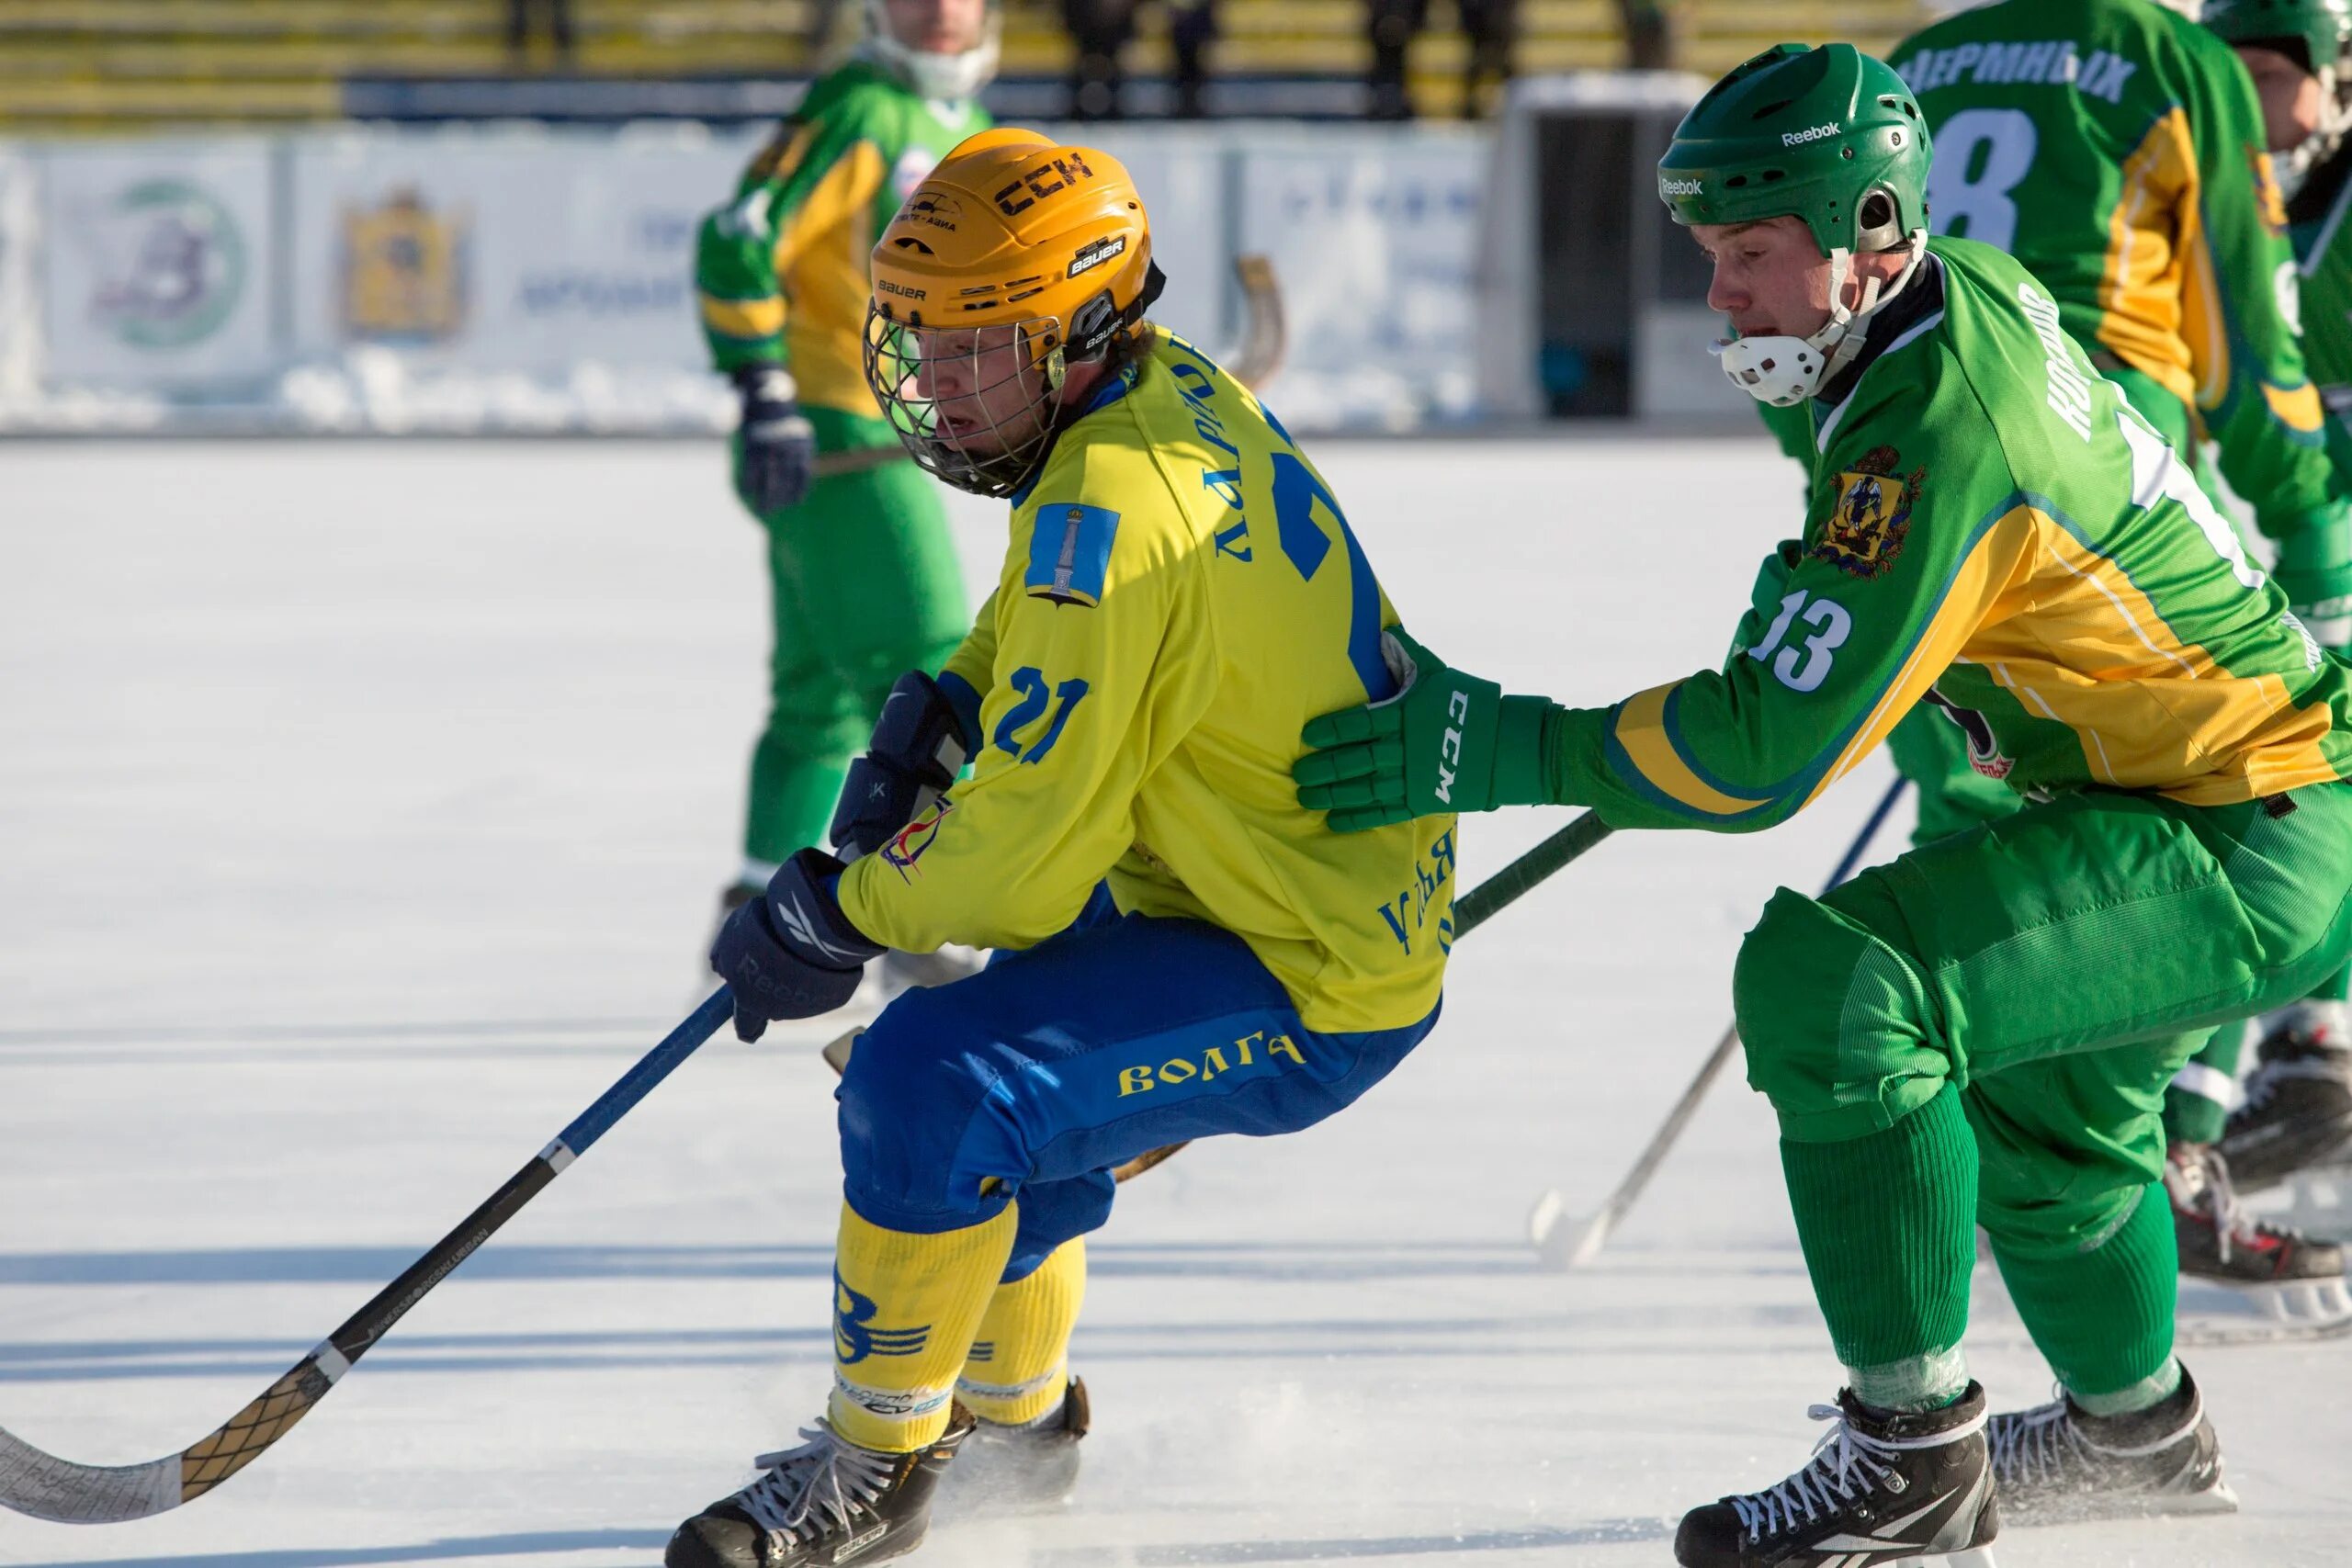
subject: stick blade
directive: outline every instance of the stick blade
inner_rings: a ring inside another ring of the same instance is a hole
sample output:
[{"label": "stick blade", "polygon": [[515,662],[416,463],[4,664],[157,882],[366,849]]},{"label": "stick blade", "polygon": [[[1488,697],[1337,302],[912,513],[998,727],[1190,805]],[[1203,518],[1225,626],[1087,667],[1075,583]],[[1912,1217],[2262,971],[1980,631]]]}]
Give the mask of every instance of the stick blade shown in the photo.
[{"label": "stick blade", "polygon": [[1115,1183],[1124,1183],[1162,1164],[1189,1145],[1188,1141],[1153,1148],[1114,1168],[1113,1175]]},{"label": "stick blade", "polygon": [[0,1427],[0,1504],[31,1517],[64,1523],[114,1523],[152,1517],[177,1507],[184,1500],[182,1455],[175,1454],[141,1464],[116,1467],[89,1466],[51,1455]]},{"label": "stick blade", "polygon": [[1255,389],[1262,386],[1281,367],[1287,351],[1287,332],[1280,286],[1270,256],[1250,252],[1234,259],[1234,275],[1243,295],[1245,323],[1242,342],[1227,368],[1240,384]]},{"label": "stick blade", "polygon": [[1613,1217],[1607,1210],[1585,1221],[1570,1213],[1564,1192],[1555,1187],[1539,1195],[1527,1219],[1529,1240],[1538,1252],[1540,1266],[1550,1272],[1566,1272],[1589,1263],[1603,1247],[1613,1227]]},{"label": "stick blade", "polygon": [[838,1076],[844,1073],[856,1046],[865,1031],[863,1025],[846,1032],[825,1045],[820,1052],[821,1058]]},{"label": "stick blade", "polygon": [[1613,1229],[1613,1217],[1604,1211],[1581,1228],[1575,1240],[1574,1246],[1566,1249],[1559,1268],[1564,1271],[1572,1270],[1590,1263],[1601,1251]]}]

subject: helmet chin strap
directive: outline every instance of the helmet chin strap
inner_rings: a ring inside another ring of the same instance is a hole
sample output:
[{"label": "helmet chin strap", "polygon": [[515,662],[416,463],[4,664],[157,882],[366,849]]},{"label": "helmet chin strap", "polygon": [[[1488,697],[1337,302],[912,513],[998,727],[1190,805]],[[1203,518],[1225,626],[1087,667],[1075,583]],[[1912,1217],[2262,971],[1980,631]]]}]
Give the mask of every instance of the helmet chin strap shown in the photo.
[{"label": "helmet chin strap", "polygon": [[1927,234],[1922,229],[1906,237],[1908,260],[1894,279],[1864,278],[1860,301],[1849,309],[1843,300],[1852,271],[1853,252],[1841,246],[1830,252],[1829,320],[1809,336],[1733,337],[1713,345],[1726,377],[1758,400],[1785,408],[1805,401],[1860,355],[1867,342],[1869,320],[1909,286],[1925,259]]}]

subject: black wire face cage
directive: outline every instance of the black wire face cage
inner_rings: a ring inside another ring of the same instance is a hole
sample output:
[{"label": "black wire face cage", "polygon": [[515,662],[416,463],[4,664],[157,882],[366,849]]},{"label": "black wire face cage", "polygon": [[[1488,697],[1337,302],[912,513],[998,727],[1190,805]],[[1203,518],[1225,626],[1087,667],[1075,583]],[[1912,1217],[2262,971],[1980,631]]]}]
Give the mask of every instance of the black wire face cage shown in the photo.
[{"label": "black wire face cage", "polygon": [[1012,495],[1041,468],[1057,428],[1056,400],[1062,378],[1062,346],[1057,321],[1040,318],[974,327],[922,327],[898,321],[878,303],[870,303],[865,329],[864,364],[867,383],[883,414],[920,467],[954,488],[974,494],[999,498]]}]

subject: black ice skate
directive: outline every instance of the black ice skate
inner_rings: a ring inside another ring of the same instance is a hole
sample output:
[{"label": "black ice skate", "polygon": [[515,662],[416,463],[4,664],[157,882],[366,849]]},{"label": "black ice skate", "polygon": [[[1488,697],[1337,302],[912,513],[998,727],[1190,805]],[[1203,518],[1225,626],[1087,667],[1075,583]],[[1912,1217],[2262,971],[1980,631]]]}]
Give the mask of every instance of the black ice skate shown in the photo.
[{"label": "black ice skate", "polygon": [[2244,1102],[2230,1113],[2220,1145],[2233,1182],[2241,1191],[2256,1191],[2274,1185],[2299,1170],[2352,1156],[2352,1048],[2324,1030],[2289,1023],[2270,1032],[2259,1044],[2256,1068],[2246,1079]]},{"label": "black ice skate", "polygon": [[1071,1379],[1062,1404],[1037,1423],[1013,1427],[980,1420],[962,1449],[942,1488],[956,1516],[1048,1510],[1066,1503],[1074,1493],[1080,1462],[1080,1444],[1091,1426],[1091,1404],[1083,1380]]},{"label": "black ice skate", "polygon": [[2346,1257],[2342,1247],[2258,1219],[2246,1213],[2235,1198],[2228,1162],[2211,1146],[2175,1145],[2167,1159],[2165,1181],[2175,1216],[2180,1273],[2187,1278],[2231,1287],[2246,1295],[2278,1322],[2302,1328],[2331,1328],[2352,1323],[2352,1292],[2345,1282]]},{"label": "black ice skate", "polygon": [[2180,1388],[2158,1406],[2125,1416],[2099,1417],[2087,1415],[2064,1396],[2031,1410],[1995,1415],[1987,1430],[2001,1506],[2014,1525],[2162,1514],[2235,1511],[2238,1500],[2227,1483],[2217,1438],[2203,1412],[2200,1394],[2184,1369]]},{"label": "black ice skate", "polygon": [[1985,1438],[1986,1404],[1983,1388],[1972,1382],[1961,1401],[1942,1410],[1918,1415],[1872,1413],[1844,1390],[1837,1405],[1813,1405],[1812,1417],[1835,1423],[1805,1467],[1763,1493],[1726,1497],[1685,1515],[1676,1539],[1677,1562],[1690,1568],[1995,1568],[1991,1546],[2000,1524]]},{"label": "black ice skate", "polygon": [[748,1486],[681,1524],[665,1551],[665,1568],[825,1568],[887,1562],[916,1550],[926,1534],[933,1490],[975,1423],[959,1405],[945,1433],[930,1447],[904,1456],[877,1452],[849,1445],[822,1422],[800,1434],[809,1440],[801,1448],[760,1457],[754,1463],[764,1472]]}]

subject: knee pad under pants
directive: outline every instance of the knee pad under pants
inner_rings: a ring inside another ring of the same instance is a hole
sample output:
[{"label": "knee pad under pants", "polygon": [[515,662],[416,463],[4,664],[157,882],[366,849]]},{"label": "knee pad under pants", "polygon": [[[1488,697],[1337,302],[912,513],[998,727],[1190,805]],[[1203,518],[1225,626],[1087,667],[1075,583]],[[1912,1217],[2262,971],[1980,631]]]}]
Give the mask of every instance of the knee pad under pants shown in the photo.
[{"label": "knee pad under pants", "polygon": [[1933,1098],[1948,1079],[1960,1077],[1942,1034],[1941,1021],[1922,974],[1872,929],[1901,931],[1901,918],[1891,898],[1867,874],[1838,890],[1832,905],[1784,889],[1777,892],[1741,947],[1734,979],[1736,1018],[1746,1053],[1749,1083],[1771,1100],[1786,1137],[1801,1142],[1837,1142],[1881,1130]]}]

